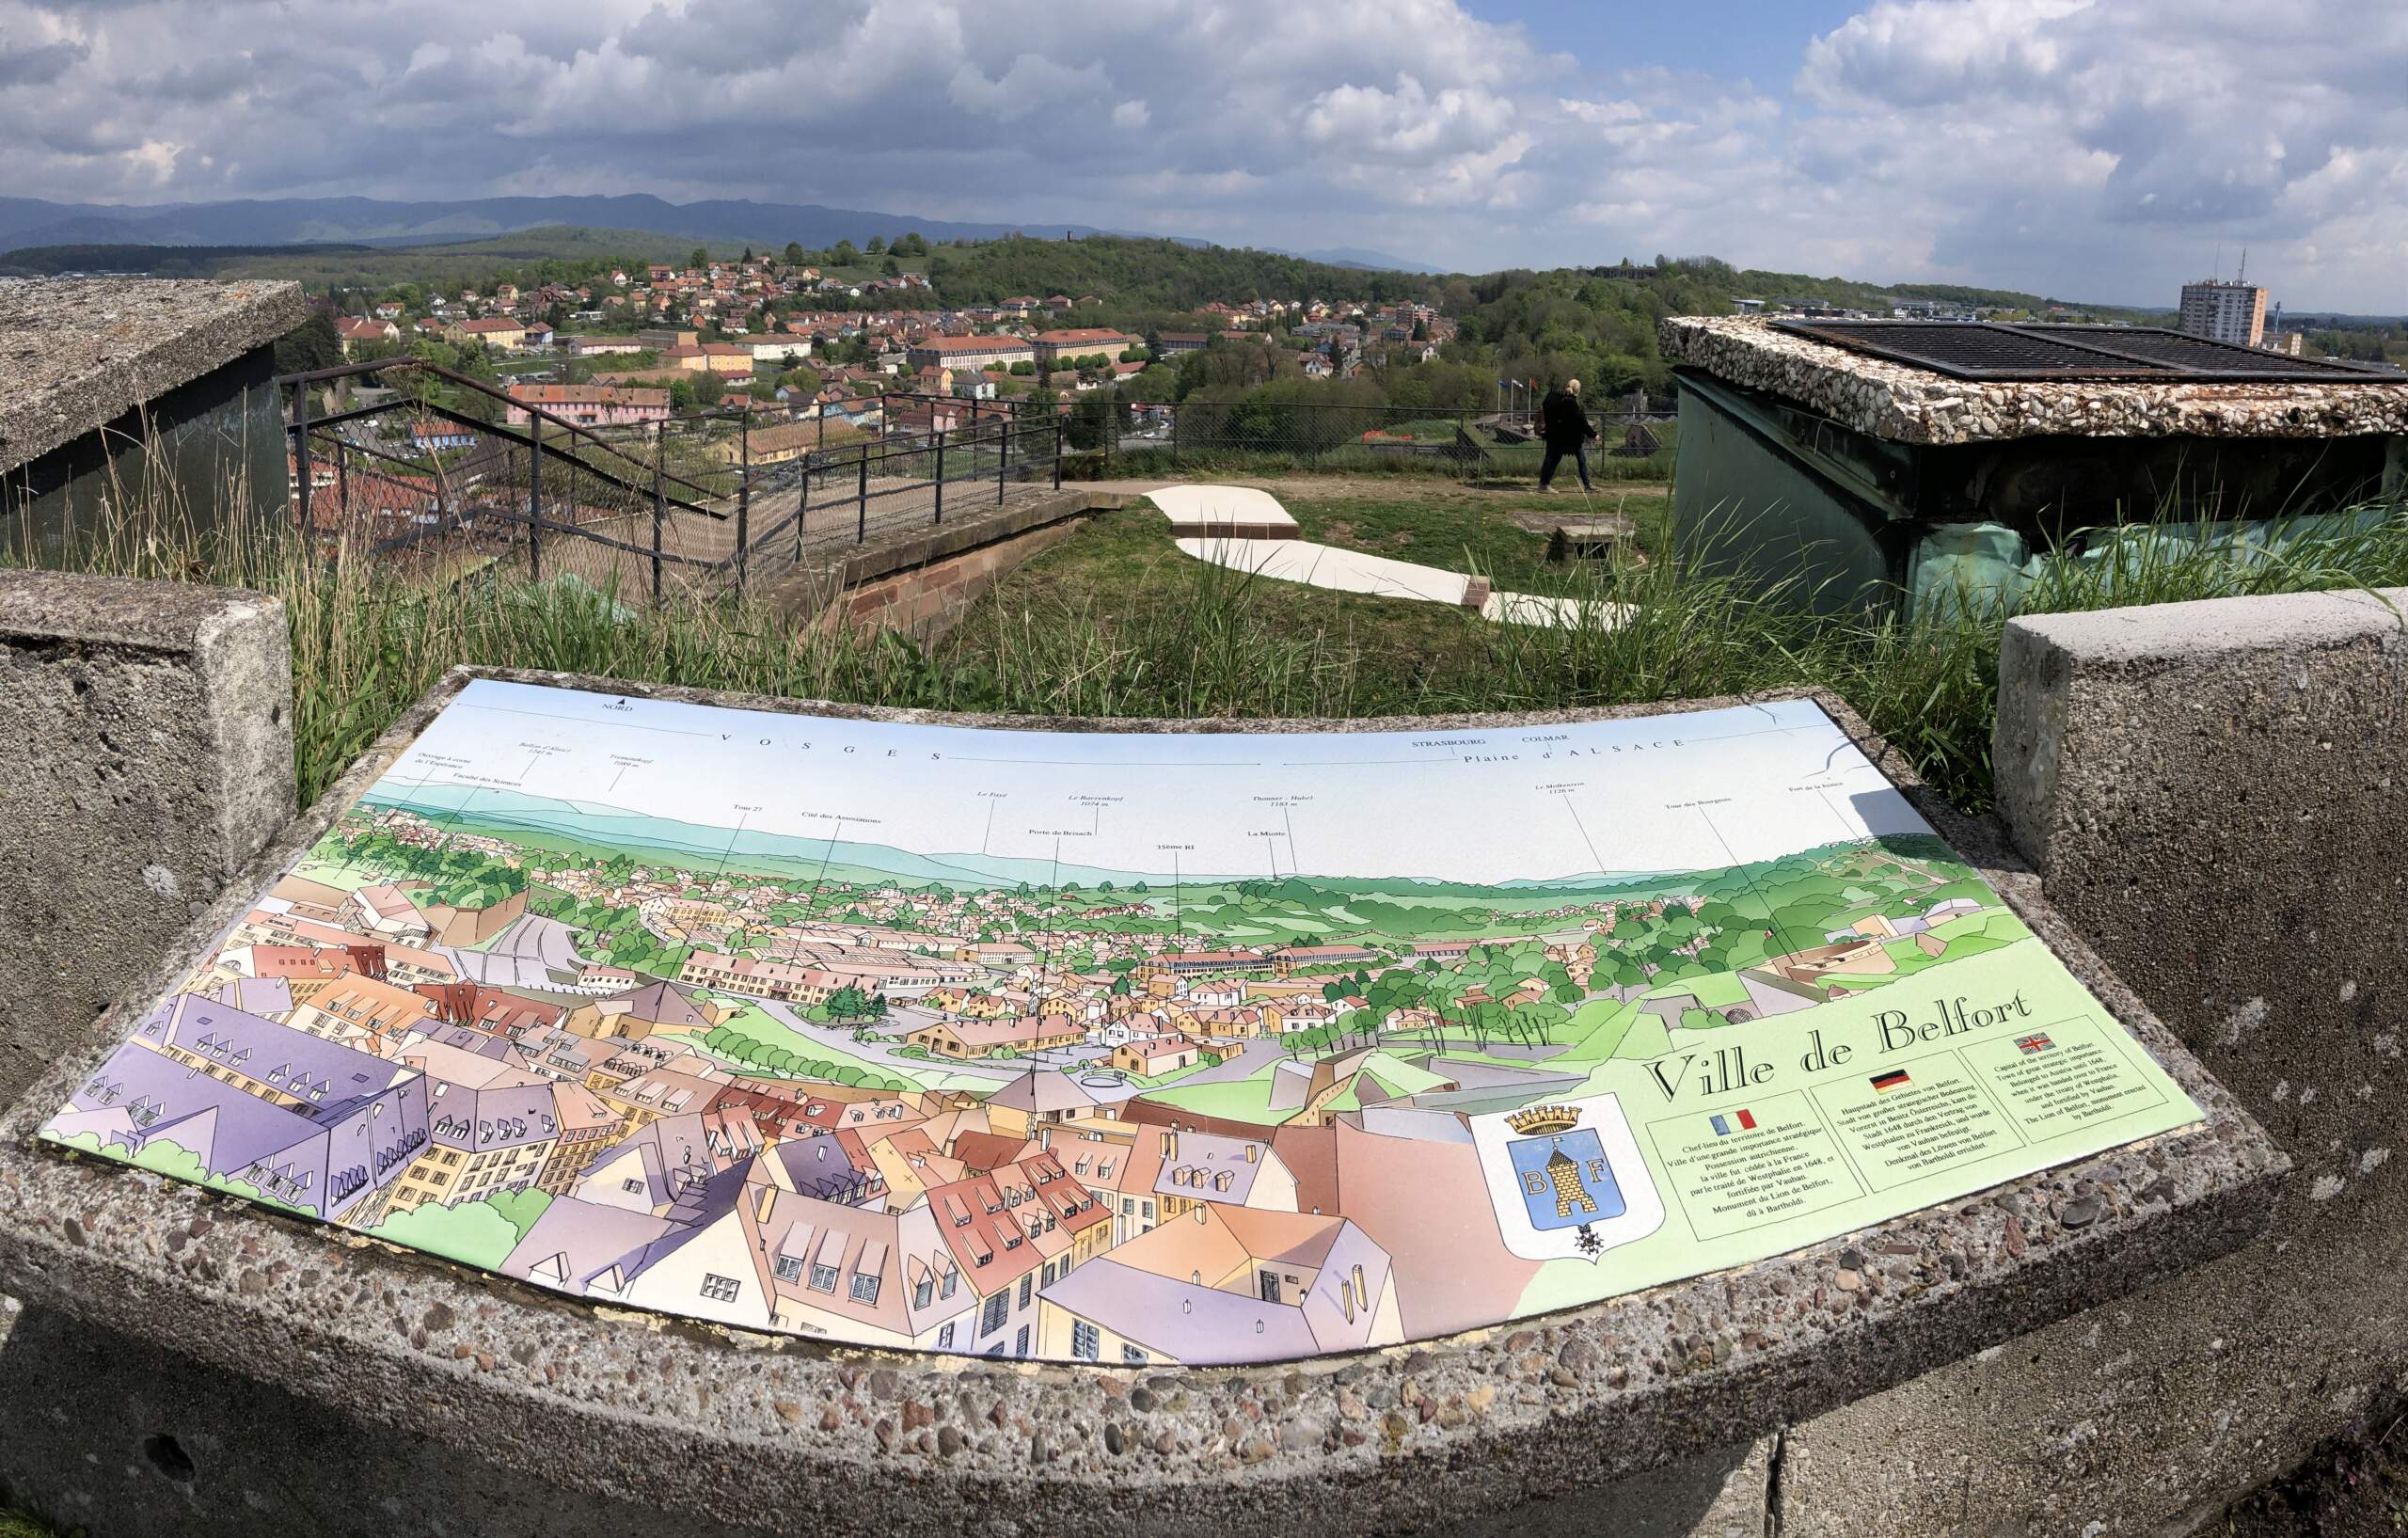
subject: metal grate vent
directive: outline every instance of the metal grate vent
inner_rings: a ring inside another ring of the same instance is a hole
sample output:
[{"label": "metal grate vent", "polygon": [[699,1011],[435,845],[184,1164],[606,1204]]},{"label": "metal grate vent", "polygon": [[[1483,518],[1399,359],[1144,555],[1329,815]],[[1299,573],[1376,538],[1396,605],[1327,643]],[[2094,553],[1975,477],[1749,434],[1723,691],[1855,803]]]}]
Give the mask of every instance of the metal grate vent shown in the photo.
[{"label": "metal grate vent", "polygon": [[2408,385],[2408,376],[2342,363],[2290,357],[2159,328],[2050,324],[1894,321],[1776,322],[1780,330],[1961,379],[1984,381],[2152,381],[2167,383],[2242,382]]}]

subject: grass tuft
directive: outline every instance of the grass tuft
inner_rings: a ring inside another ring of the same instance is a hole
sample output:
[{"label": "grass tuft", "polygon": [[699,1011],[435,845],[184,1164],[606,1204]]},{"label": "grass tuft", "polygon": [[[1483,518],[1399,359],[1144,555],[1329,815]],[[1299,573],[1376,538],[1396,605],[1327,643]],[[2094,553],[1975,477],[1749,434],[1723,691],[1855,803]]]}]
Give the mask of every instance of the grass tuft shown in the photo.
[{"label": "grass tuft", "polygon": [[[405,579],[369,555],[313,545],[280,528],[230,534],[196,524],[178,501],[126,496],[104,525],[12,552],[20,563],[250,587],[283,599],[291,626],[299,788],[305,805],[452,664],[472,662],[787,696],[940,709],[1107,717],[1354,717],[1598,706],[1823,685],[1845,698],[1958,806],[1978,811],[1992,801],[1989,744],[2002,632],[2011,616],[2255,594],[2408,584],[2408,516],[2392,508],[2250,536],[2138,528],[2093,541],[2090,554],[2041,563],[2014,595],[1941,595],[1916,622],[1807,613],[1796,592],[1765,591],[1636,555],[1549,565],[1536,556],[1542,538],[1518,528],[1498,541],[1499,513],[1456,506],[1460,492],[1404,500],[1381,498],[1295,503],[1308,535],[1442,564],[1494,570],[1512,590],[1637,606],[1627,624],[1546,628],[1494,624],[1439,605],[1336,594],[1230,571],[1180,555],[1148,510],[1105,515],[1007,578],[937,644],[809,624],[750,595],[673,592],[661,606],[563,579],[531,585],[499,563],[467,578]],[[1640,549],[1670,550],[1668,499],[1643,496],[1617,505],[1638,520]]]}]

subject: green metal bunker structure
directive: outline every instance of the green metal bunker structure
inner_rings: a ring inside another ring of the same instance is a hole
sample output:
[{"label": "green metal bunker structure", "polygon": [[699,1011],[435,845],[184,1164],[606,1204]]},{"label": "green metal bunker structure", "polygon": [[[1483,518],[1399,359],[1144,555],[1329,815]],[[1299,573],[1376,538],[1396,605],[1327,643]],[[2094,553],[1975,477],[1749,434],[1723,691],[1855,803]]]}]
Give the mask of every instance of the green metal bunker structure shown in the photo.
[{"label": "green metal bunker structure", "polygon": [[2148,327],[1975,323],[1687,317],[1664,321],[1659,340],[1679,383],[1681,433],[1673,515],[1683,556],[1701,571],[1732,574],[1824,612],[1864,610],[1909,615],[1935,605],[2013,596],[2050,559],[2100,559],[2137,540],[2275,547],[2300,535],[2362,527],[2408,486],[2408,374],[2289,356]]}]

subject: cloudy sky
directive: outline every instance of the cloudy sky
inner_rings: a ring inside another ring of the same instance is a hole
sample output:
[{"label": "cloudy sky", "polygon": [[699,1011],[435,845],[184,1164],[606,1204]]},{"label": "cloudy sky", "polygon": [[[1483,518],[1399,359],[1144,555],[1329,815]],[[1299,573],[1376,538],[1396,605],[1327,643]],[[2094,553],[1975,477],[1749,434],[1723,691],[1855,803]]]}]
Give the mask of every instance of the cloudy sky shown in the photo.
[{"label": "cloudy sky", "polygon": [[212,4],[0,2],[0,195],[125,202],[350,193],[399,198],[626,191],[832,203],[943,217],[1083,223],[1295,248],[1367,247],[1469,271],[1704,252],[1779,270],[2004,284],[2067,297],[2172,304],[2178,282],[2239,260],[2293,309],[2408,311],[2408,0],[1691,0],[1679,7],[1504,0],[216,0]]}]

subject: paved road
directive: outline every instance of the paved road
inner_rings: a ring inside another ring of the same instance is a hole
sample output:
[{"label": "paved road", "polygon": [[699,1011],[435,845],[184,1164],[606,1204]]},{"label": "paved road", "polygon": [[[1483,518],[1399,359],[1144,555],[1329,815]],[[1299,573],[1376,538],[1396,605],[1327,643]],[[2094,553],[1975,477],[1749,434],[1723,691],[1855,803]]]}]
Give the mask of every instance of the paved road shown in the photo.
[{"label": "paved road", "polygon": [[905,1077],[934,1068],[973,1077],[991,1079],[998,1087],[1028,1070],[1025,1062],[990,1063],[975,1060],[959,1062],[902,1055],[896,1040],[880,1035],[859,1042],[852,1039],[853,1024],[838,1025],[811,1021],[784,1003],[766,999],[750,999],[752,1004],[777,1021],[819,1044],[853,1057],[877,1064]]},{"label": "paved road", "polygon": [[553,919],[531,913],[520,917],[481,952],[441,945],[434,948],[452,960],[462,978],[490,986],[557,991],[559,986],[549,974],[560,971],[573,975],[586,963],[574,948],[574,930]]},{"label": "paved road", "polygon": [[[962,1060],[902,1055],[900,1035],[937,1017],[904,1005],[894,1009],[883,1023],[880,1034],[862,1042],[852,1039],[853,1026],[813,1022],[781,1002],[752,998],[750,1002],[776,1020],[821,1045],[881,1066],[906,1078],[930,1070],[990,1081],[997,1088],[1038,1067],[1066,1070],[1077,1076],[1081,1068],[1109,1056],[1105,1048],[1085,1047],[1004,1060]],[[1082,1087],[1100,1102],[1117,1102],[1135,1092],[1125,1082],[1108,1086],[1083,1084]]]},{"label": "paved road", "polygon": [[1238,1054],[1224,1058],[1218,1065],[1198,1070],[1175,1081],[1180,1086],[1197,1084],[1232,1082],[1250,1078],[1288,1054],[1275,1039],[1251,1039]]}]

